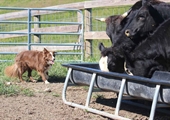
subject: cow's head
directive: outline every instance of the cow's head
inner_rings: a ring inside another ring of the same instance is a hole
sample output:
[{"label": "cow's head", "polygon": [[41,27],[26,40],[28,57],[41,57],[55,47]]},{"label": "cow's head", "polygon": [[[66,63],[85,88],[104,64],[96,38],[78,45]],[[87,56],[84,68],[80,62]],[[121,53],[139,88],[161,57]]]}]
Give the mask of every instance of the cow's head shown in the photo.
[{"label": "cow's head", "polygon": [[106,33],[109,37],[112,43],[112,44],[116,43],[118,39],[121,35],[122,34],[124,34],[124,32],[127,22],[128,24],[130,20],[131,21],[132,18],[133,20],[133,17],[137,10],[142,6],[142,2],[140,1],[137,2],[126,12],[121,15],[117,15],[109,16],[108,18],[104,18],[96,19],[100,21],[106,22]]},{"label": "cow's head", "polygon": [[101,53],[101,57],[99,61],[99,65],[101,70],[103,71],[107,71],[118,72],[122,73],[124,72],[123,65],[124,59],[116,56],[114,55],[112,47],[107,47],[109,48],[105,47],[101,42],[99,45],[99,49]]},{"label": "cow's head", "polygon": [[125,29],[125,34],[126,36],[132,38],[130,39],[136,40],[136,38],[145,38],[156,29],[158,25],[162,22],[163,22],[163,20],[158,11],[152,6],[151,2],[148,2],[151,0],[146,1],[145,0],[141,1],[143,2],[142,6],[135,14],[132,20],[127,23],[126,30]]},{"label": "cow's head", "polygon": [[113,15],[115,16],[111,16],[107,18],[105,22],[106,22],[106,33],[109,37],[113,45],[116,41],[115,40],[116,38],[119,34],[123,27],[124,26],[120,25],[121,22],[124,18],[124,16],[120,15]]},{"label": "cow's head", "polygon": [[123,28],[124,27],[123,23],[121,26],[120,24],[125,17],[127,16],[128,12],[123,13],[125,14],[119,15],[113,15],[106,18],[99,18],[95,19],[106,23],[106,33],[110,39],[113,45],[116,41],[115,40],[116,38],[119,34]]}]

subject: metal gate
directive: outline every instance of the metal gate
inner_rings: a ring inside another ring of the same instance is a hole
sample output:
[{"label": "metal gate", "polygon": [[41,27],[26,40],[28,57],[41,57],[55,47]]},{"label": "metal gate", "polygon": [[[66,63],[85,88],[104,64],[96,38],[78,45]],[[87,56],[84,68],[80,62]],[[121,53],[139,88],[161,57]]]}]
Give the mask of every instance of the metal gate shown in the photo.
[{"label": "metal gate", "polygon": [[[83,14],[81,10],[75,9],[48,8],[26,8],[6,7],[0,7],[0,61],[8,61],[8,57],[4,57],[5,55],[9,55],[16,54],[24,50],[38,50],[42,49],[46,47],[51,50],[56,51],[57,51],[57,55],[61,55],[61,56],[65,55],[76,56],[78,57],[72,57],[72,61],[83,61],[84,57],[84,53],[83,51],[84,49],[83,44],[84,46],[83,29]],[[56,59],[59,61],[64,61],[62,60]],[[66,60],[67,62],[67,59],[63,59]]]}]

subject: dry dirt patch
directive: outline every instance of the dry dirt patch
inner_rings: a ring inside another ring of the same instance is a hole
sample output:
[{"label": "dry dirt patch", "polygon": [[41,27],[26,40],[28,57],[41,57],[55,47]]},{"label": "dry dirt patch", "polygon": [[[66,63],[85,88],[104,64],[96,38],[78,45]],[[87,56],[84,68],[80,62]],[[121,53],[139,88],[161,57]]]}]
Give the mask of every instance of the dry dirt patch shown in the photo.
[{"label": "dry dirt patch", "polygon": [[[45,84],[41,82],[35,83],[28,82],[23,84],[18,84],[21,86],[25,88],[29,88],[34,91],[35,96],[32,97],[22,96],[21,95],[17,96],[10,97],[0,96],[0,120],[109,120],[111,119],[98,115],[94,114],[78,108],[71,107],[63,103],[62,98],[62,96],[63,82],[53,83],[46,85]],[[90,105],[91,107],[105,111],[107,111],[110,113],[114,113],[116,102],[116,94],[112,92],[97,92],[93,93],[92,98]],[[120,111],[120,115],[126,117],[136,120],[147,120],[149,115],[149,110],[145,109],[142,109],[138,107],[132,106],[123,103]],[[68,100],[73,101],[77,103],[84,104],[87,96],[87,90],[89,90],[85,87],[69,87],[67,92]],[[168,115],[163,115],[156,112],[156,116],[155,119],[158,120],[169,120],[170,118]],[[51,92],[44,92],[45,88],[50,88]]]}]

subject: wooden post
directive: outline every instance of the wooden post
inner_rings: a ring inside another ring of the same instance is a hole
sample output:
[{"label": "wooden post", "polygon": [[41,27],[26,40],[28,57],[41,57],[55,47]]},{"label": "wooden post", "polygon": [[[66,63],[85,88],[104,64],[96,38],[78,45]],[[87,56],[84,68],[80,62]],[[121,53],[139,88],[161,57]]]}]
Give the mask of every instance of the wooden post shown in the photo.
[{"label": "wooden post", "polygon": [[[85,9],[85,31],[87,32],[92,31],[92,16],[91,18],[92,15],[92,11],[91,13],[92,9]],[[92,40],[90,39],[86,39],[85,42],[85,46],[84,44],[85,48],[85,57],[93,56],[92,55],[93,51],[92,50]]]},{"label": "wooden post", "polygon": [[[34,34],[34,43],[41,43],[41,35],[37,34]],[[34,17],[34,21],[37,22],[41,21],[40,20],[40,15],[35,15]],[[36,29],[40,28],[40,24],[36,23],[38,24],[34,24],[34,29]]]}]

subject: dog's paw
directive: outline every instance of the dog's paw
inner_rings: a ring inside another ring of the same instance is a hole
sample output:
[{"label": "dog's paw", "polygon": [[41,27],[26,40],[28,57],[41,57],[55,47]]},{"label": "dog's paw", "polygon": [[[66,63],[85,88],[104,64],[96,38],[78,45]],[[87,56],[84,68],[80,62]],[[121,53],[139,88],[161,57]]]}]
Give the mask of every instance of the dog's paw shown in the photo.
[{"label": "dog's paw", "polygon": [[24,84],[28,83],[25,81],[20,82],[23,84]]},{"label": "dog's paw", "polygon": [[45,84],[50,84],[50,81],[49,83],[46,79]]},{"label": "dog's paw", "polygon": [[37,80],[32,80],[33,83],[37,83]]}]

